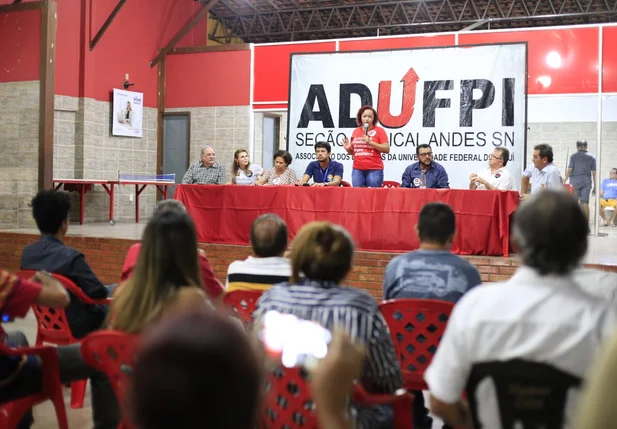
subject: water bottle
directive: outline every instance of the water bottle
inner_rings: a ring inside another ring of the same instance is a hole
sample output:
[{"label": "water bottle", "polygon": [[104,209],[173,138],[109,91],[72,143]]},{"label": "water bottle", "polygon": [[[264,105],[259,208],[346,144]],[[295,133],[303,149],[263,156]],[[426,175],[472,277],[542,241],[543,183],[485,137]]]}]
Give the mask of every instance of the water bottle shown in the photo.
[{"label": "water bottle", "polygon": [[424,170],[422,170],[421,173],[420,181],[420,185],[419,188],[424,189],[426,189],[426,176]]}]

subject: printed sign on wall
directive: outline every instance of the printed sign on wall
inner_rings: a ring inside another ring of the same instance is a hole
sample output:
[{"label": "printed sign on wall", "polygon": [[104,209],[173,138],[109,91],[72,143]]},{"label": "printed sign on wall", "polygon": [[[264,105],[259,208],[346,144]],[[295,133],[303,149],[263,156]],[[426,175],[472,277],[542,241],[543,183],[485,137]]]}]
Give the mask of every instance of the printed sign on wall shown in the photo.
[{"label": "printed sign on wall", "polygon": [[511,152],[507,167],[512,174],[518,187],[521,179],[526,133],[526,72],[527,44],[503,44],[386,51],[292,54],[291,66],[288,132],[288,148],[293,157],[292,167],[300,177],[309,162],[315,159],[314,146],[317,141],[327,141],[332,147],[332,158],[344,164],[344,180],[351,182],[353,159],[343,148],[343,140],[357,128],[356,113],[361,106],[370,105],[377,110],[379,125],[385,129],[390,145],[390,153],[381,155],[384,165],[384,180],[401,182],[403,172],[409,164],[416,162],[416,148],[418,144],[430,144],[435,161],[443,165],[448,173],[451,188],[468,189],[469,175],[488,169],[488,159],[494,148],[505,147]]},{"label": "printed sign on wall", "polygon": [[143,93],[134,92],[118,89],[114,89],[113,96],[113,119],[112,134],[118,136],[139,137],[143,137]]}]

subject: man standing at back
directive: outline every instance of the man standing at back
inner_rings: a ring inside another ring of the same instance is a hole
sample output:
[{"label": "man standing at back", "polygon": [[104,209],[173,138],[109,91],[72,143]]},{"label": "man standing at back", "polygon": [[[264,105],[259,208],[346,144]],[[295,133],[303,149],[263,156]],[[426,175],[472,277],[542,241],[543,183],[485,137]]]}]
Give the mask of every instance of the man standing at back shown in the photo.
[{"label": "man standing at back", "polygon": [[[451,207],[444,203],[435,202],[426,204],[422,209],[415,230],[420,240],[420,249],[394,258],[387,266],[383,283],[383,300],[404,298],[441,300],[455,303],[470,289],[481,284],[481,278],[477,269],[468,261],[450,252],[456,231],[455,215]],[[430,429],[432,421],[428,416],[428,411],[425,406],[422,391],[414,391],[414,427],[421,429]]]},{"label": "man standing at back", "polygon": [[565,177],[566,182],[570,179],[570,183],[574,190],[574,196],[580,203],[588,220],[589,218],[589,201],[590,193],[595,194],[595,186],[596,160],[594,156],[587,151],[588,143],[584,140],[576,142],[577,152],[571,155]]},{"label": "man standing at back", "polygon": [[[67,246],[63,242],[68,230],[68,216],[71,205],[70,197],[67,193],[53,190],[43,190],[36,195],[31,204],[33,216],[41,235],[40,240],[24,248],[21,259],[21,270],[29,270],[46,271],[64,276],[72,281],[88,296],[93,299],[103,299],[108,297],[110,291],[96,276],[87,263],[83,254],[77,250]],[[72,295],[71,303],[66,310],[67,319],[73,335],[77,338],[81,338],[91,332],[100,328],[107,314],[108,306],[84,304]]]},{"label": "man standing at back", "polygon": [[252,224],[250,236],[250,240],[254,255],[243,261],[234,261],[229,265],[226,284],[226,292],[231,292],[237,290],[254,290],[263,291],[269,289],[272,285],[289,281],[291,274],[291,266],[289,260],[283,256],[287,246],[288,234],[286,223],[278,216],[270,213],[259,216]]}]

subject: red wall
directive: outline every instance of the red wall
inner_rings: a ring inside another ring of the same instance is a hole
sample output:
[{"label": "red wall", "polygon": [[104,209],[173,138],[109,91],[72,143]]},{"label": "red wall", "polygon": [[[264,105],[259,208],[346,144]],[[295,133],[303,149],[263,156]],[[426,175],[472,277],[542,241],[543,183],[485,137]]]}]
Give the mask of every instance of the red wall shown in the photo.
[{"label": "red wall", "polygon": [[[149,63],[177,32],[203,6],[192,0],[128,0],[93,51],[89,51],[89,44],[116,5],[119,0],[57,0],[57,8],[56,95],[83,96],[109,101],[111,91],[122,86],[125,74],[129,72],[131,82],[135,82],[134,91],[144,92],[145,106],[155,107],[157,103],[157,67],[150,68]],[[18,81],[38,79],[39,73],[40,11],[11,12],[0,16],[0,70],[9,70],[9,72],[0,72],[0,81]],[[198,25],[176,46],[189,46],[205,44],[207,39],[206,19]],[[0,0],[0,4],[10,4],[13,0]]]},{"label": "red wall", "polygon": [[250,104],[250,50],[238,51],[214,52],[197,54],[175,55],[167,55],[166,78],[166,108],[183,107],[232,106],[246,105]]},{"label": "red wall", "polygon": [[[516,42],[527,42],[528,48],[529,94],[593,93],[598,91],[598,70],[599,36],[600,27],[552,28],[534,30],[499,32],[472,32],[458,34],[458,44],[482,44]],[[311,45],[302,43],[255,46],[254,91],[254,102],[271,104],[255,104],[254,108],[287,108],[289,72],[289,60],[291,52],[331,51],[335,42],[322,42],[314,45],[316,49],[308,50]],[[376,38],[339,41],[339,51],[392,49],[439,46],[454,46],[456,37],[452,34],[439,34],[387,38]],[[604,27],[603,58],[603,92],[617,92],[617,26]],[[550,85],[546,85],[547,77],[550,78]]]},{"label": "red wall", "polygon": [[603,29],[603,92],[617,92],[617,26],[607,27]]},{"label": "red wall", "polygon": [[38,80],[40,75],[40,40],[41,14],[39,10],[31,10],[19,12],[0,14],[0,82],[10,82]]},{"label": "red wall", "polygon": [[[589,93],[598,91],[598,77],[599,27],[582,28],[488,33],[465,33],[459,35],[459,44],[476,44],[522,42],[528,42],[528,70],[529,74],[528,89],[529,94],[546,94]],[[550,77],[551,85],[545,86],[537,79],[543,77]],[[555,59],[560,58],[561,63],[558,68]],[[617,56],[617,48],[613,54]]]}]

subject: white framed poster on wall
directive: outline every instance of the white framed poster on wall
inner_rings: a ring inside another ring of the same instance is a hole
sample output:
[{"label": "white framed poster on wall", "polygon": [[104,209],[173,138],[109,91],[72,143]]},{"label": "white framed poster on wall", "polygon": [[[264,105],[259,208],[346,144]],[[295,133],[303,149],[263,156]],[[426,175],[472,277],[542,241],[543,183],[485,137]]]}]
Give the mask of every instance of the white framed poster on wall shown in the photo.
[{"label": "white framed poster on wall", "polygon": [[114,89],[113,94],[113,115],[112,119],[113,123],[112,130],[112,134],[116,136],[143,137],[143,93],[129,91],[118,89]]}]

